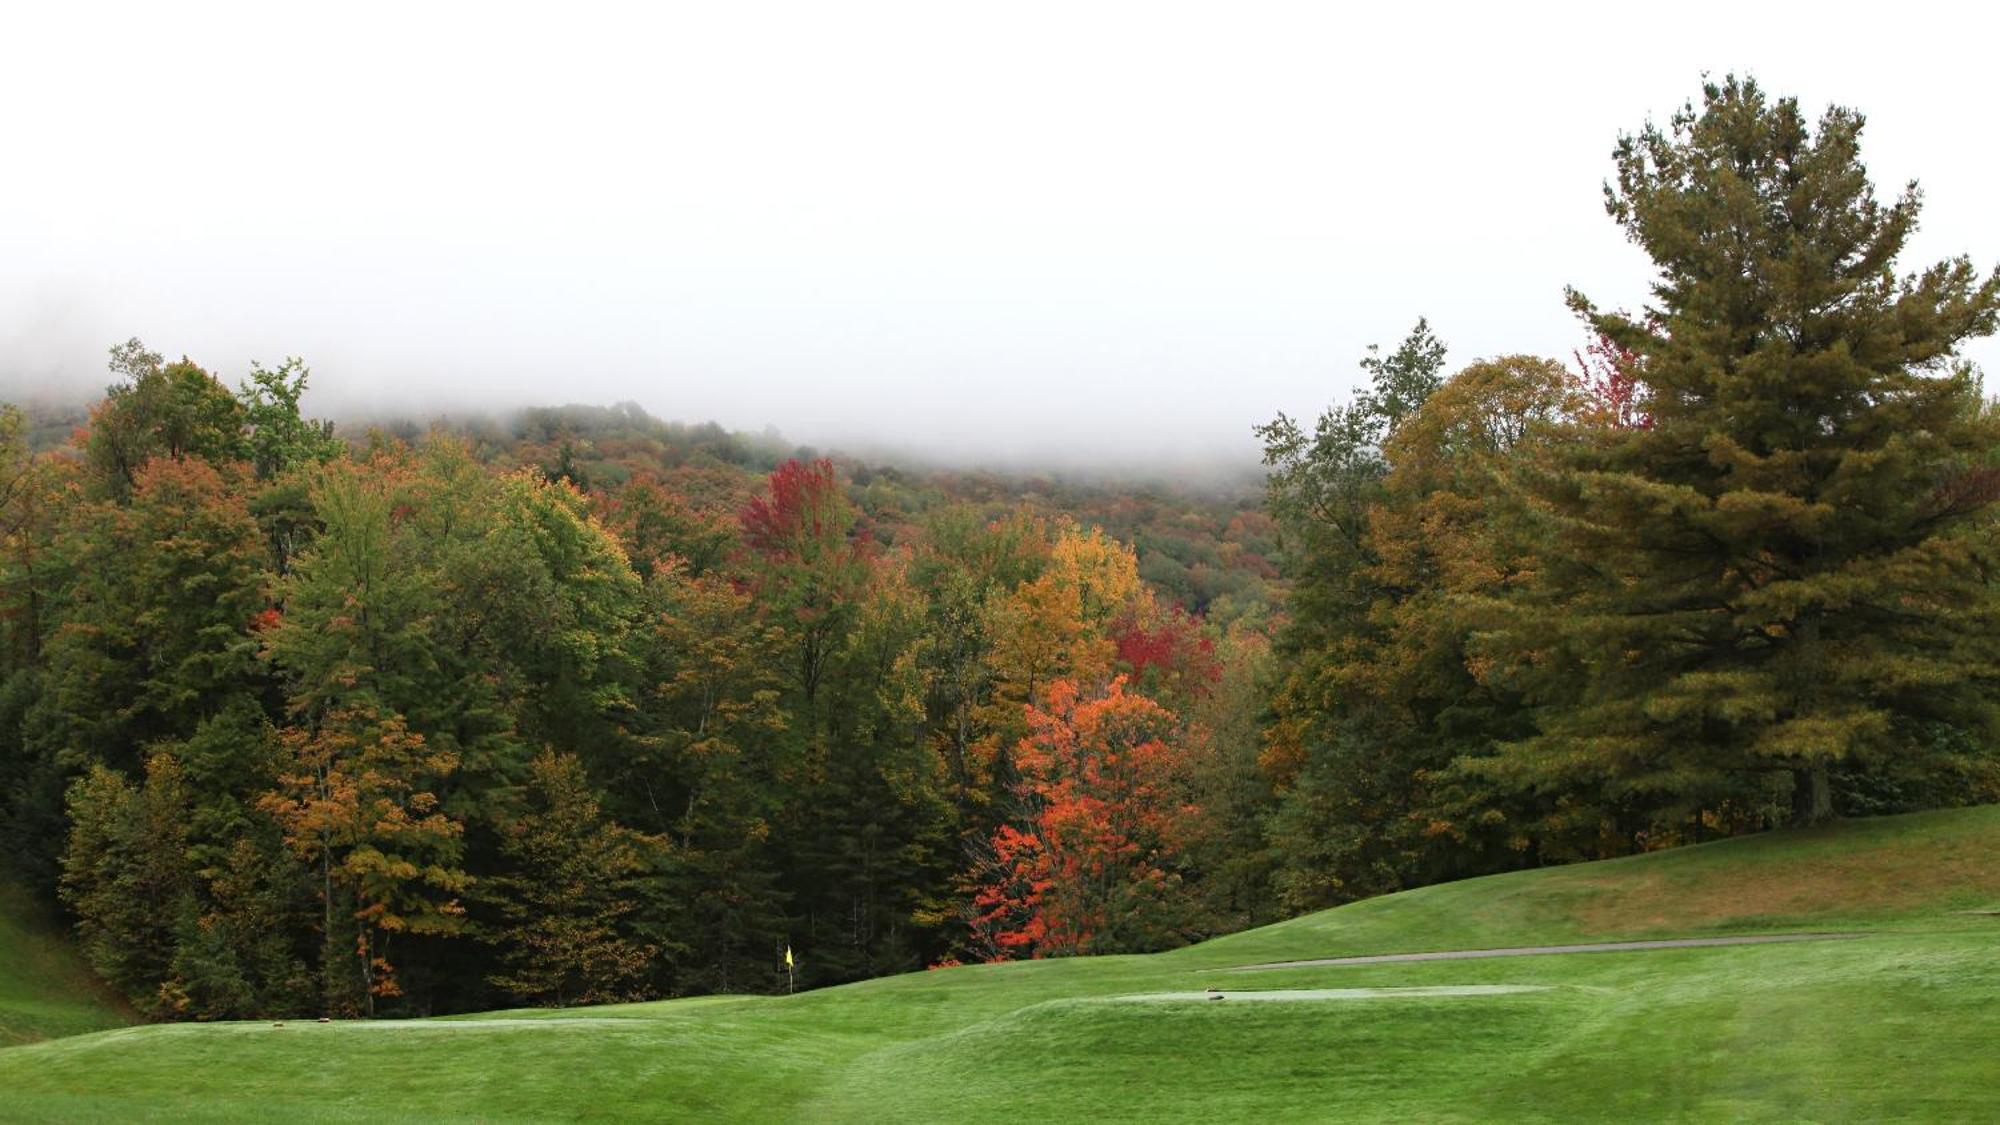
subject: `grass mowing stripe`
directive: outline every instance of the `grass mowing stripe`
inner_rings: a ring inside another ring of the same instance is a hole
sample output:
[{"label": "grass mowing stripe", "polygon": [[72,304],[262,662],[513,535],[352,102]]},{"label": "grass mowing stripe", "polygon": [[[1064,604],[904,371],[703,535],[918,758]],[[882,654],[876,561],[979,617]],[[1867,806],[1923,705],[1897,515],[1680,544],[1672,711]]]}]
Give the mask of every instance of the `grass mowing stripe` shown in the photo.
[{"label": "grass mowing stripe", "polygon": [[[1064,1120],[1456,1121],[2000,1119],[2000,990],[1991,917],[1952,913],[2000,903],[2000,865],[1970,861],[2000,853],[2000,808],[1896,818],[1423,888],[1164,954],[951,968],[784,997],[731,997],[549,1012],[504,1012],[410,1024],[137,1028],[0,1050],[0,1118],[11,1120],[656,1120],[1017,1122],[1024,1114]],[[1803,929],[1867,931],[1867,940],[1682,945],[1632,957],[1557,955],[1269,967],[1256,980],[1268,989],[1323,994],[1305,1002],[1129,1002],[1148,995],[1203,996],[1214,969],[1399,949],[1428,951],[1694,936],[1781,935]],[[1819,889],[1815,913],[1784,889],[1788,867]],[[1930,856],[1938,873],[1886,892],[1878,880],[1920,870]],[[1673,934],[1675,902],[1689,905],[1686,929]]]}]

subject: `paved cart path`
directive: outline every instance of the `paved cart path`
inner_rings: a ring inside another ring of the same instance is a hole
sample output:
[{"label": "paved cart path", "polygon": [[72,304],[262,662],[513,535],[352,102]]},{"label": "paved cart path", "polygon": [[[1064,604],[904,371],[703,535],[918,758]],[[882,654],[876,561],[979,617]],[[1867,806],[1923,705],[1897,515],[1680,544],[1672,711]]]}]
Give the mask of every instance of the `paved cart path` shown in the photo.
[{"label": "paved cart path", "polygon": [[1204,992],[1182,992],[1131,994],[1099,998],[1103,1002],[1153,1002],[1243,1000],[1261,1002],[1311,1001],[1324,1000],[1336,1001],[1415,998],[1491,996],[1552,991],[1553,986],[1483,984],[1477,985],[1423,986],[1410,987],[1237,990],[1210,989]]},{"label": "paved cart path", "polygon": [[1852,939],[1868,935],[1854,932],[1825,932],[1628,941],[1370,955],[1260,963],[1210,971],[1253,971],[1312,967],[1443,960],[1460,960],[1552,954],[1613,952]]}]

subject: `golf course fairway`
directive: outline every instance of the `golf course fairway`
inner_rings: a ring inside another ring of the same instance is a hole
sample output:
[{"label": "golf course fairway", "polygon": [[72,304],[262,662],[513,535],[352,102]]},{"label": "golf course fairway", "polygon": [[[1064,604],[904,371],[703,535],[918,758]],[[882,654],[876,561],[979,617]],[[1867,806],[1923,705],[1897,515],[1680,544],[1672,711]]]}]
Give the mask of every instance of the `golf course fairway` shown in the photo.
[{"label": "golf course fairway", "polygon": [[[710,997],[583,1009],[498,1012],[430,1020],[149,1025],[72,1035],[0,1049],[0,1118],[11,1120],[743,1120],[747,1121],[1644,1120],[2000,1120],[2000,915],[2000,806],[1838,823],[1596,863],[1469,880],[1374,899],[1166,953],[958,967],[781,997]],[[1814,940],[1245,969],[1275,962],[1437,951],[1772,934],[1829,934]],[[14,951],[0,948],[0,1015],[23,969]]]}]

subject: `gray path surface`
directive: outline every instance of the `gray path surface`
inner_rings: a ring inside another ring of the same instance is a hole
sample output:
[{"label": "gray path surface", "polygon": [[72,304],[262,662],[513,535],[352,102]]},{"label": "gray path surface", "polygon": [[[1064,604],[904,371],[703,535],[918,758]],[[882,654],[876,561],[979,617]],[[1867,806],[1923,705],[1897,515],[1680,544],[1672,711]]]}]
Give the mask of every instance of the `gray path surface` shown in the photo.
[{"label": "gray path surface", "polygon": [[1221,971],[1237,972],[1309,967],[1445,960],[1458,960],[1554,954],[1612,952],[1851,939],[1867,936],[1863,933],[1829,932],[1650,940],[1389,954],[1271,962],[1232,967]]},{"label": "gray path surface", "polygon": [[1204,992],[1181,992],[1122,995],[1102,998],[1105,1002],[1134,1002],[1243,1000],[1258,1002],[1274,1002],[1330,1000],[1337,1001],[1413,998],[1490,996],[1551,991],[1553,986],[1535,985],[1488,985],[1421,986],[1410,987],[1291,989],[1228,991],[1213,988]]}]

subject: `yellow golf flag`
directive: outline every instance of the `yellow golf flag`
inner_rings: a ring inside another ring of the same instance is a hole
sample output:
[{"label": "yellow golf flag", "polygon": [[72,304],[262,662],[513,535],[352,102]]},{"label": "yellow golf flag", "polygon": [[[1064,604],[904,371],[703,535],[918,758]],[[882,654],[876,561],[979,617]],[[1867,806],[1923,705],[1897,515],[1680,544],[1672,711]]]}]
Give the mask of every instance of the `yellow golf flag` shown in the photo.
[{"label": "yellow golf flag", "polygon": [[785,964],[789,970],[794,966],[794,961],[792,951],[788,944],[785,950]]}]

